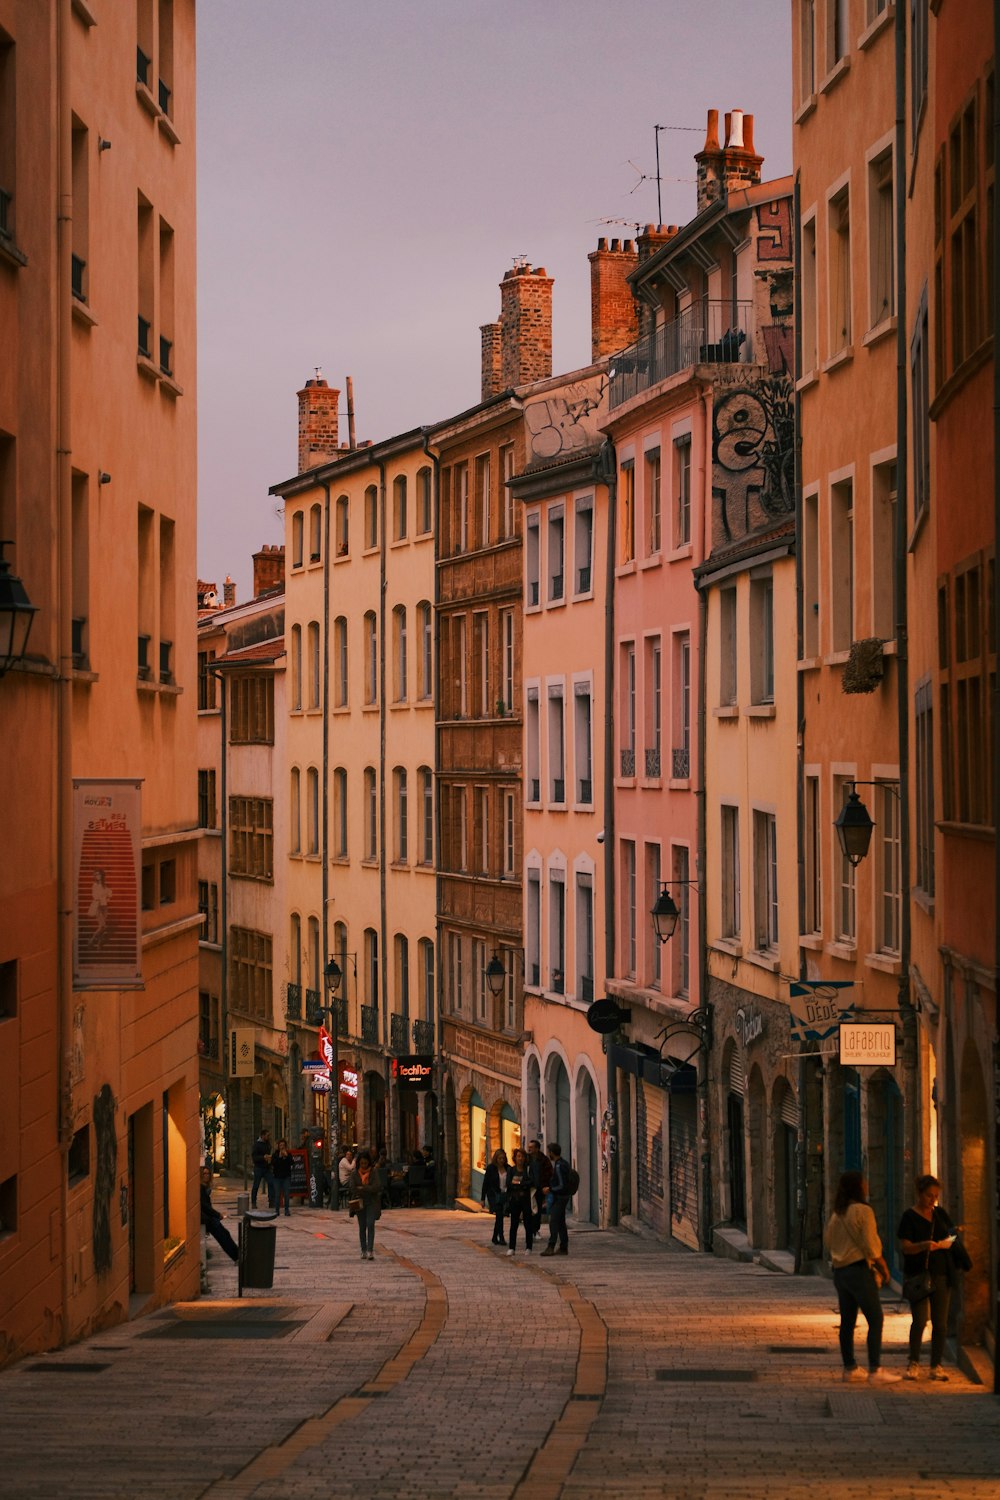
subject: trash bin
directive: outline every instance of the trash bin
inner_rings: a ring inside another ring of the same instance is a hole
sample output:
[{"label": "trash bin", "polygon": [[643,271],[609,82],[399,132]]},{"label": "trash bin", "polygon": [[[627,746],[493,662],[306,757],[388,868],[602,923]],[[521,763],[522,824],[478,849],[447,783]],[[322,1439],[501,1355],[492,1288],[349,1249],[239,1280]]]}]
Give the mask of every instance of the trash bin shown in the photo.
[{"label": "trash bin", "polygon": [[239,1234],[238,1295],[242,1296],[243,1288],[272,1289],[275,1257],[277,1212],[270,1210],[252,1210],[242,1216]]}]

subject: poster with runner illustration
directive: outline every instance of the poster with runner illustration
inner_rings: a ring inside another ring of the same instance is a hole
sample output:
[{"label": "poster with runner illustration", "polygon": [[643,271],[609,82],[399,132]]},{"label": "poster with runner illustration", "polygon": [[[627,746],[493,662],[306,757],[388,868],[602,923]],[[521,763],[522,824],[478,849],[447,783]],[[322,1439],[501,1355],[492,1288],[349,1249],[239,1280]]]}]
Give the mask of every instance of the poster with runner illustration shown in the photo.
[{"label": "poster with runner illustration", "polygon": [[141,843],[140,781],[133,780],[74,780],[73,989],[107,989],[136,988],[142,986],[140,895]]}]

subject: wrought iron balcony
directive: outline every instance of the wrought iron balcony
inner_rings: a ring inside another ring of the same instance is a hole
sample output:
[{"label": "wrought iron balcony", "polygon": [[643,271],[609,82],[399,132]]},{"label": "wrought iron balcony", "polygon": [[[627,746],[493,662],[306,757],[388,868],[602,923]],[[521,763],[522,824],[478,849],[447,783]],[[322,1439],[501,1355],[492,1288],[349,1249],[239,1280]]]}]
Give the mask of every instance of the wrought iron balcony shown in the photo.
[{"label": "wrought iron balcony", "polygon": [[593,787],[591,779],[581,778],[579,781],[579,793],[578,798],[579,802],[588,804],[593,801]]},{"label": "wrought iron balcony", "polygon": [[348,1010],[346,997],[341,996],[334,999],[332,1003],[333,1014],[331,1021],[335,1019],[337,1036],[343,1037],[348,1035]]},{"label": "wrought iron balcony", "polygon": [[591,591],[591,566],[586,566],[578,568],[578,593],[585,593]]},{"label": "wrought iron balcony", "polygon": [[686,748],[674,748],[672,752],[672,778],[677,779],[687,779],[690,775],[690,750]]},{"label": "wrought iron balcony", "polygon": [[362,1005],[361,1010],[361,1037],[364,1042],[375,1045],[379,1043],[379,1015],[377,1007]]},{"label": "wrought iron balcony", "polygon": [[408,1033],[407,1018],[401,1014],[393,1012],[390,1015],[390,1046],[393,1051],[399,1053],[405,1053],[408,1046]]},{"label": "wrought iron balcony", "polygon": [[564,590],[564,576],[561,572],[552,576],[550,582],[550,597],[553,601],[562,599]]},{"label": "wrought iron balcony", "polygon": [[553,801],[556,803],[565,803],[565,779],[556,777],[553,781]]},{"label": "wrought iron balcony", "polygon": [[289,983],[286,987],[286,1015],[292,1019],[300,1019],[302,1015],[302,985],[297,983]]},{"label": "wrought iron balcony", "polygon": [[311,1025],[319,1026],[323,1022],[322,1005],[322,998],[319,991],[311,989],[305,989],[305,1013],[307,1021]]},{"label": "wrought iron balcony", "polygon": [[646,748],[645,753],[645,775],[650,778],[660,777],[661,773],[661,754],[658,748]]},{"label": "wrought iron balcony", "polygon": [[87,262],[74,253],[71,257],[71,288],[73,297],[78,301],[86,302],[85,277]]},{"label": "wrought iron balcony", "polygon": [[0,235],[10,238],[12,234],[12,215],[11,210],[14,196],[7,190],[0,188]]},{"label": "wrought iron balcony", "polygon": [[434,1051],[434,1023],[426,1020],[415,1020],[412,1024],[412,1034],[415,1051],[419,1054],[428,1054]]},{"label": "wrought iron balcony", "polygon": [[662,325],[623,351],[615,358],[609,381],[609,410],[614,409],[661,381],[695,364],[751,363],[754,357],[753,303],[725,300],[718,301],[700,300],[670,322]]},{"label": "wrought iron balcony", "polygon": [[621,769],[620,773],[623,778],[634,778],[636,773],[635,768],[635,750],[632,746],[631,748],[623,748],[620,753],[620,757]]}]

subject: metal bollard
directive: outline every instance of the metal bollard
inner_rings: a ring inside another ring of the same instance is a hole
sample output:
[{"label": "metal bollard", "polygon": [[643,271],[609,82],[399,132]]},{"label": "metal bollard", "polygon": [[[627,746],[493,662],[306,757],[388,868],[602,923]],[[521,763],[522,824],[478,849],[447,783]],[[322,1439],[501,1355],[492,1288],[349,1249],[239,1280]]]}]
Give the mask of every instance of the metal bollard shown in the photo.
[{"label": "metal bollard", "polygon": [[250,1202],[250,1195],[247,1193],[241,1193],[237,1195],[236,1206],[236,1213],[238,1217],[241,1217],[249,1212]]}]

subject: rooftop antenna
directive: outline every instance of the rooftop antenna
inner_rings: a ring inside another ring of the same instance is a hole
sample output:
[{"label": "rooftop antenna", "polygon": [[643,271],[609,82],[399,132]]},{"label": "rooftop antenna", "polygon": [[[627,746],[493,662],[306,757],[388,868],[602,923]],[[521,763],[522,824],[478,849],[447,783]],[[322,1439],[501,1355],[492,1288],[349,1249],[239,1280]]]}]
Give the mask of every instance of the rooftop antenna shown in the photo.
[{"label": "rooftop antenna", "polygon": [[605,225],[618,225],[634,229],[637,238],[641,231],[641,222],[629,219],[613,217],[602,217],[593,222]]}]

